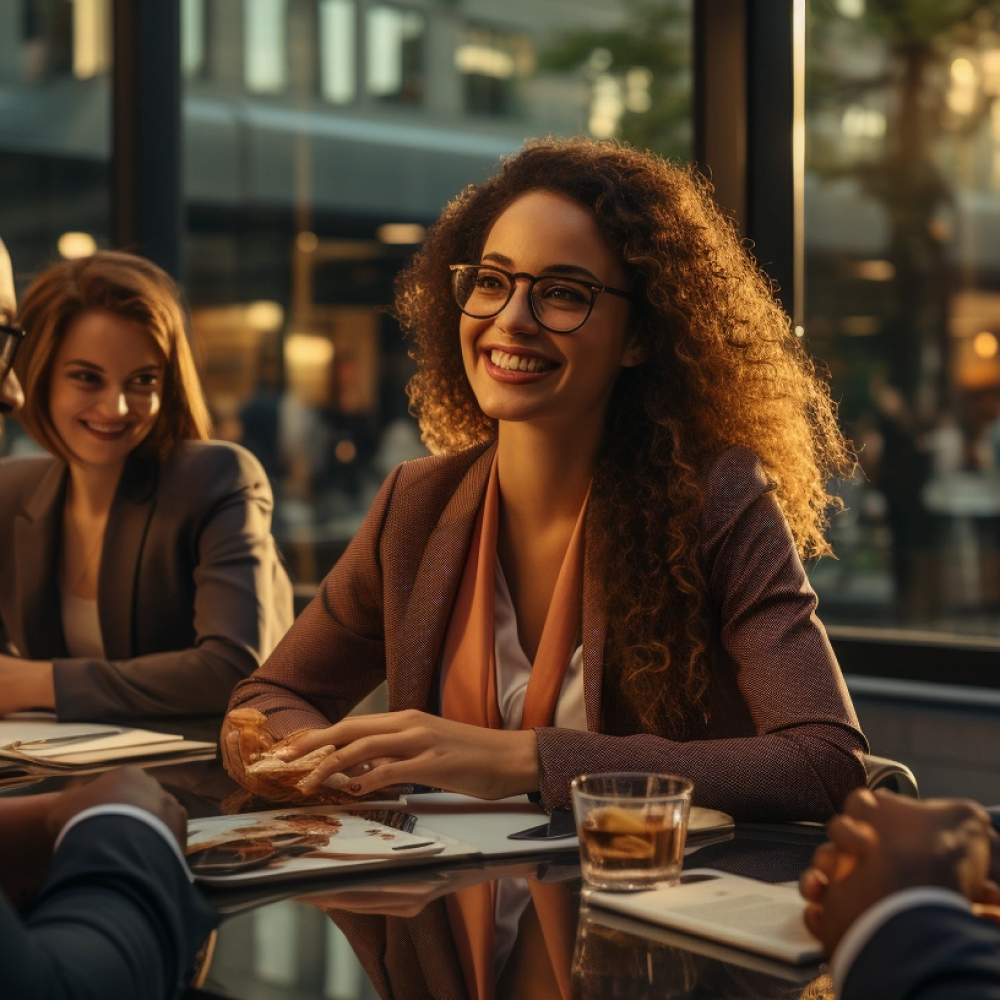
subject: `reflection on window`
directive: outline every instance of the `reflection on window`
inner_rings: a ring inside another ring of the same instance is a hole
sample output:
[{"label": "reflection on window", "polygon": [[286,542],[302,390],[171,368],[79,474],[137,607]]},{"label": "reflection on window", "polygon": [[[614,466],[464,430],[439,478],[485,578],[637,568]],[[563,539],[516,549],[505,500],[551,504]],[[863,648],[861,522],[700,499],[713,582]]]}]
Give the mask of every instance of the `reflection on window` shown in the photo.
[{"label": "reflection on window", "polygon": [[[524,5],[398,0],[202,0],[182,7],[182,18],[204,21],[202,69],[185,75],[185,290],[191,303],[194,338],[203,359],[204,385],[219,436],[242,442],[261,459],[275,489],[274,532],[295,581],[306,591],[324,577],[356,532],[382,482],[398,462],[426,454],[404,390],[414,366],[397,325],[386,311],[400,269],[446,203],[469,183],[482,180],[530,135],[587,133],[588,124],[669,155],[690,157],[690,0],[585,0]],[[248,89],[270,94],[265,115]]]},{"label": "reflection on window", "polygon": [[389,6],[375,5],[368,8],[366,14],[366,83],[368,92],[378,98],[409,103],[419,103],[422,98],[424,63],[424,37],[426,22],[422,14]]},{"label": "reflection on window", "polygon": [[73,0],[73,74],[78,79],[84,80],[106,73],[110,69],[112,56],[112,33],[111,0]]},{"label": "reflection on window", "polygon": [[203,73],[205,66],[205,19],[204,0],[182,0],[181,11],[181,61],[183,74],[187,77],[193,77]]},{"label": "reflection on window", "polygon": [[807,131],[806,226],[807,269],[805,342],[831,369],[843,422],[859,449],[863,474],[845,488],[848,511],[834,520],[832,534],[839,561],[822,562],[812,573],[828,621],[852,624],[901,624],[976,634],[1000,634],[1000,343],[1000,33],[1000,14],[993,3],[908,8],[905,16],[874,0],[811,3]]},{"label": "reflection on window", "polygon": [[287,18],[287,0],[244,0],[244,77],[247,90],[257,93],[271,93],[283,91],[287,84],[286,35]]},{"label": "reflection on window", "polygon": [[355,96],[355,0],[320,0],[319,12],[320,93],[325,100],[335,104],[343,104],[352,101]]},{"label": "reflection on window", "polygon": [[515,113],[517,97],[516,82],[532,75],[535,69],[535,59],[530,39],[523,34],[515,34],[474,27],[465,27],[462,32],[455,54],[455,67],[462,74],[465,106],[468,113],[507,117]]}]

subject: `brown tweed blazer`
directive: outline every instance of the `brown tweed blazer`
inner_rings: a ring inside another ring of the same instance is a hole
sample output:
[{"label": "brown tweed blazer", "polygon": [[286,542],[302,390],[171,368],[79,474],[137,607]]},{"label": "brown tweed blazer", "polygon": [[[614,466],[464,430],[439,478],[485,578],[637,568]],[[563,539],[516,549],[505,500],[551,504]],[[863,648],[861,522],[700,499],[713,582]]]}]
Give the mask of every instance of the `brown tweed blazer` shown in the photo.
[{"label": "brown tweed blazer", "polygon": [[[867,749],[829,641],[815,614],[816,598],[807,581],[788,528],[757,457],[745,448],[730,448],[717,459],[707,476],[702,531],[702,552],[716,624],[708,725],[677,742],[644,730],[603,669],[606,623],[600,586],[590,564],[585,565],[583,628],[585,698],[589,731],[537,729],[542,804],[549,809],[569,804],[569,779],[582,772],[640,770],[683,774],[694,780],[696,804],[725,810],[739,819],[825,819],[838,809],[847,793],[865,782],[860,755]],[[234,690],[230,708],[249,704],[265,713],[278,736],[339,720],[385,678],[390,710],[437,711],[436,668],[494,451],[485,445],[457,455],[422,459],[402,464],[388,477],[355,539],[270,658]]]}]

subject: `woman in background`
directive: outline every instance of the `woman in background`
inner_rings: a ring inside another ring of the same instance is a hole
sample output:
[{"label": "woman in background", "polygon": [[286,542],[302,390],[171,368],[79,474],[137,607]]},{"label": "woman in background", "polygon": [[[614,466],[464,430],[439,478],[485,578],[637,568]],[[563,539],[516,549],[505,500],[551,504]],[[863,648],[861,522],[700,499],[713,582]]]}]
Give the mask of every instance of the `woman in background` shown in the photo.
[{"label": "woman in background", "polygon": [[[304,796],[371,793],[394,783],[414,782],[488,798],[536,792],[547,809],[568,805],[570,778],[582,772],[654,770],[693,778],[696,804],[723,809],[741,819],[826,819],[863,780],[863,738],[799,557],[825,553],[826,480],[851,464],[829,397],[761,273],[695,173],[615,143],[533,141],[487,183],[468,188],[449,205],[398,283],[397,310],[419,365],[409,395],[433,457],[403,464],[389,477],[357,537],[266,665],[237,688],[231,705],[263,712],[269,735],[223,731],[231,773],[260,794],[287,798],[287,791],[244,773],[244,763],[271,739],[310,728],[280,752],[289,761],[326,745],[336,748],[297,789]],[[388,682],[389,714],[343,718],[384,677]]]},{"label": "woman in background", "polygon": [[28,331],[15,365],[27,397],[21,423],[52,456],[4,460],[0,465],[0,664],[0,715],[31,708],[54,708],[60,720],[126,720],[143,717],[220,715],[235,684],[255,670],[293,620],[291,588],[270,533],[272,498],[268,481],[256,458],[237,446],[209,440],[209,417],[189,347],[177,287],[161,269],[141,258],[114,251],[50,266],[27,290],[17,321]]}]

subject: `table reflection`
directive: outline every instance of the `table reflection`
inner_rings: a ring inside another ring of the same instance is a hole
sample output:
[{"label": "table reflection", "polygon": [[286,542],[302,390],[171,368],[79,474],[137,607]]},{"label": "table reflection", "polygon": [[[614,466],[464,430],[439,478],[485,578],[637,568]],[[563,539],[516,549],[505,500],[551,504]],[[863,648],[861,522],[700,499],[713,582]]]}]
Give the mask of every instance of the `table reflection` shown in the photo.
[{"label": "table reflection", "polygon": [[[223,925],[206,988],[218,994],[255,1000],[274,997],[325,1000],[367,1000],[371,998],[432,998],[599,1000],[606,998],[761,998],[819,1000],[834,996],[830,982],[818,966],[794,967],[589,907],[574,858],[566,854],[543,861],[522,861],[387,874],[381,879],[342,881],[291,899],[216,899],[222,908],[236,910]],[[779,882],[795,877],[810,857],[817,834],[748,828],[729,843],[709,846],[693,855],[688,866],[709,866]],[[468,912],[489,914],[488,934],[461,918],[463,898]]]},{"label": "table reflection", "polygon": [[[433,866],[312,880],[305,894],[301,883],[276,883],[207,893],[224,918],[203,990],[189,990],[190,1000],[214,995],[245,1000],[425,1000],[551,999],[560,1000],[748,998],[822,1000],[834,997],[830,982],[818,966],[798,968],[588,907],[575,852],[555,848],[542,858]],[[686,860],[687,867],[708,867],[776,883],[796,879],[824,835],[820,827],[739,824],[734,839],[701,848]],[[153,768],[151,773],[184,804],[192,818],[219,814],[237,788],[216,760]],[[6,794],[45,792],[66,783],[58,778]]]}]

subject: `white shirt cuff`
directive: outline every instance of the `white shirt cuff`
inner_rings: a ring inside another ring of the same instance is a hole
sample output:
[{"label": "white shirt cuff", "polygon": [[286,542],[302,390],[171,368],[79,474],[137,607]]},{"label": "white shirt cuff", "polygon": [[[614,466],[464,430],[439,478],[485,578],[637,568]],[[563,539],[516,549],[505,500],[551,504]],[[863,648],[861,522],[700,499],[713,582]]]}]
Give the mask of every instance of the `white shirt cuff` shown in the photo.
[{"label": "white shirt cuff", "polygon": [[130,817],[144,823],[162,837],[184,869],[189,881],[193,882],[194,878],[187,865],[176,839],[164,822],[148,811],[135,806],[123,803],[111,803],[88,808],[73,816],[61,829],[56,839],[53,853],[58,850],[62,842],[70,830],[79,824],[95,817],[113,815]]},{"label": "white shirt cuff", "polygon": [[968,911],[972,908],[967,898],[956,891],[940,887],[925,886],[906,889],[890,894],[866,910],[847,930],[832,957],[830,964],[830,970],[837,998],[841,997],[848,974],[855,960],[874,935],[893,917],[906,910],[928,905],[945,906]]}]

